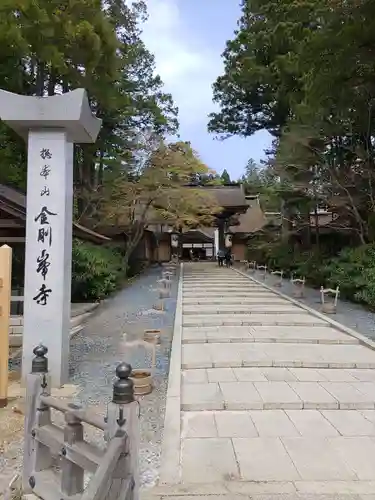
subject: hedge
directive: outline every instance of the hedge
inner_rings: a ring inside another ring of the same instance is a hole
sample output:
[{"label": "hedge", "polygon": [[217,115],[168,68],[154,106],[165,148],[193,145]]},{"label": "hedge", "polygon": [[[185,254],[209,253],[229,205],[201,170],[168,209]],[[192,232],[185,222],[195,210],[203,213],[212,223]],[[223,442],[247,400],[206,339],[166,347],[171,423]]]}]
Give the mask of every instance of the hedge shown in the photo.
[{"label": "hedge", "polygon": [[119,248],[114,247],[98,246],[75,239],[73,241],[72,264],[72,302],[84,302],[101,300],[117,289],[126,277],[126,269],[122,253]]},{"label": "hedge", "polygon": [[283,269],[289,277],[293,273],[299,276],[305,276],[308,284],[314,287],[326,286],[333,287],[340,286],[340,297],[356,302],[364,304],[371,309],[375,309],[375,243],[353,248],[345,248],[335,257],[329,257],[328,253],[314,248],[305,252],[297,252],[289,245],[279,243],[275,244],[258,245],[256,249],[249,249],[249,259],[265,264],[272,269]]}]

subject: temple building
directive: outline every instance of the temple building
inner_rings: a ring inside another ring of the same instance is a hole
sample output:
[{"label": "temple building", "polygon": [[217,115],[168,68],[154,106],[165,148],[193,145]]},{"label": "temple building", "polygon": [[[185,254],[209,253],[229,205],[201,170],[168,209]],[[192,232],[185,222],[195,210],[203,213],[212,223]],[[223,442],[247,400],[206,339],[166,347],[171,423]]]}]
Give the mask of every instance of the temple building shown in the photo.
[{"label": "temple building", "polygon": [[[212,193],[221,209],[219,213],[215,215],[215,220],[212,226],[186,230],[176,235],[172,226],[166,220],[151,219],[138,246],[133,253],[133,258],[151,263],[156,262],[166,262],[170,260],[178,245],[182,258],[188,260],[192,258],[202,260],[210,260],[215,258],[219,249],[231,246],[231,250],[235,260],[245,260],[248,238],[266,224],[267,220],[260,206],[258,196],[246,196],[241,185],[230,185],[228,186],[206,186],[198,188]],[[14,273],[23,275],[23,258],[17,259],[24,252],[26,215],[26,195],[8,186],[0,185],[0,245],[6,243],[12,246],[14,251]],[[105,244],[111,242],[126,242],[123,230],[117,227],[110,228],[104,232],[101,228],[100,233],[73,222],[73,233],[75,237],[97,244]],[[20,265],[18,270],[18,260]]]},{"label": "temple building", "polygon": [[138,246],[136,254],[138,258],[150,261],[165,262],[170,260],[175,247],[179,246],[182,259],[190,260],[192,258],[202,260],[210,260],[215,258],[219,249],[224,249],[230,247],[235,260],[244,260],[246,256],[247,241],[252,234],[264,226],[267,222],[260,205],[258,196],[246,196],[242,185],[231,185],[227,186],[205,186],[200,188],[214,195],[221,210],[215,217],[215,221],[212,226],[186,230],[179,234],[175,233],[172,226],[168,225],[165,220],[161,221],[156,218],[149,223],[142,240]]}]

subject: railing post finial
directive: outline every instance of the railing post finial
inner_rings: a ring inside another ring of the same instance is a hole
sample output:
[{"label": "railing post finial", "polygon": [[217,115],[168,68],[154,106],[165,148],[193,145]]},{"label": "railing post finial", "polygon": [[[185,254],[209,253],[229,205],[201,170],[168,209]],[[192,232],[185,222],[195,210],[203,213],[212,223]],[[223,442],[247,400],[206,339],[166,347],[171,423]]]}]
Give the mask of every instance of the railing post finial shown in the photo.
[{"label": "railing post finial", "polygon": [[117,379],[113,385],[113,395],[112,402],[118,404],[126,404],[130,403],[134,401],[134,385],[133,381],[129,378],[132,372],[132,368],[130,364],[124,362],[118,365],[116,369],[116,373]]},{"label": "railing post finial", "polygon": [[41,344],[39,345],[33,349],[33,352],[35,356],[32,361],[32,368],[31,372],[34,374],[41,373],[47,373],[48,371],[48,358],[45,356],[48,352],[48,348]]}]

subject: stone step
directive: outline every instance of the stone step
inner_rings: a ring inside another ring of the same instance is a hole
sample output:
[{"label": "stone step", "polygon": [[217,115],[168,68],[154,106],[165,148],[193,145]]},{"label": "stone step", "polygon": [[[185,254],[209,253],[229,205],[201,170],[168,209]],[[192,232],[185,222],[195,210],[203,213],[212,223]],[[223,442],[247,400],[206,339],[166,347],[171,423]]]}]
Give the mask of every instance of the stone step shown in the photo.
[{"label": "stone step", "polygon": [[207,305],[211,306],[216,305],[225,305],[234,304],[238,305],[249,304],[249,305],[256,304],[291,304],[287,300],[280,298],[275,298],[271,293],[269,297],[268,295],[259,297],[255,296],[243,297],[233,297],[232,295],[225,297],[226,296],[218,297],[194,297],[186,297],[184,293],[183,301],[183,305]]},{"label": "stone step", "polygon": [[186,315],[198,314],[202,315],[227,314],[280,314],[301,314],[301,308],[287,302],[285,304],[277,304],[263,305],[259,304],[245,305],[225,305],[225,304],[216,306],[204,305],[183,305],[183,314]]},{"label": "stone step", "polygon": [[[370,390],[375,382],[375,369],[357,369],[297,368],[275,367],[227,367],[225,368],[189,369],[181,371],[181,378],[182,384],[202,384],[224,382],[274,382],[278,381],[289,382],[343,382],[354,383],[360,388],[362,382],[364,390],[368,382],[372,383]],[[369,393],[369,387],[366,392]]]},{"label": "stone step", "polygon": [[220,284],[205,284],[201,283],[199,284],[183,284],[183,290],[193,290],[208,291],[225,290],[229,295],[233,289],[233,291],[242,291],[252,290],[256,291],[264,289],[258,285],[248,285],[250,284],[236,285],[232,286],[232,285],[224,283]]},{"label": "stone step", "polygon": [[309,343],[332,344],[357,344],[360,342],[356,338],[330,327],[322,326],[309,326],[302,329],[295,326],[257,326],[253,327],[243,326],[229,327],[224,326],[220,327],[184,327],[182,333],[182,343],[206,343],[259,342],[270,343],[274,342],[289,343]]},{"label": "stone step", "polygon": [[[286,381],[237,381],[198,383],[193,384],[183,381],[181,392],[181,410],[186,411],[241,410],[347,410],[375,410],[375,382],[314,382]],[[220,369],[210,369],[212,379],[220,377]],[[215,377],[215,371],[219,372]]]},{"label": "stone step", "polygon": [[375,369],[375,352],[362,345],[347,345],[343,344],[333,345],[318,344],[266,343],[256,342],[252,343],[220,343],[182,344],[182,369],[237,367],[270,367],[315,368],[346,368]]},{"label": "stone step", "polygon": [[224,284],[228,282],[232,285],[239,285],[237,286],[253,284],[247,280],[235,280],[228,278],[226,281],[225,279],[209,280],[200,279],[194,280],[188,280],[184,279],[183,282],[184,285],[211,285]]},{"label": "stone step", "polygon": [[239,297],[247,298],[248,297],[261,298],[266,297],[270,298],[276,295],[265,289],[260,290],[256,290],[249,288],[251,289],[239,290],[231,291],[229,295],[227,290],[223,289],[213,291],[211,290],[195,290],[191,289],[185,290],[183,288],[183,299],[188,298],[212,298],[224,298],[229,297],[233,299]]},{"label": "stone step", "polygon": [[327,323],[324,320],[305,313],[289,315],[290,314],[258,314],[254,312],[253,314],[244,314],[232,315],[228,314],[202,315],[184,315],[182,321],[183,326],[240,326],[273,325],[293,325],[297,326],[316,325],[322,325]]}]

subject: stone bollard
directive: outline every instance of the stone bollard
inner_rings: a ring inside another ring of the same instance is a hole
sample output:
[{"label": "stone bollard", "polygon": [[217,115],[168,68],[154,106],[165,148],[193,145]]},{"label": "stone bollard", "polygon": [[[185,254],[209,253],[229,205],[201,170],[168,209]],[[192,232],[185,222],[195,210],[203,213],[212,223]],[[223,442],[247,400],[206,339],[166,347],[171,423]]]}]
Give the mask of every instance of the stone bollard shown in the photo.
[{"label": "stone bollard", "polygon": [[171,281],[165,278],[163,279],[158,280],[158,284],[162,286],[162,287],[167,289],[170,288],[171,288],[171,283],[172,285]]},{"label": "stone bollard", "polygon": [[170,298],[170,294],[169,289],[159,289],[159,298],[162,299]]},{"label": "stone bollard", "polygon": [[258,270],[261,274],[261,278],[262,277],[264,281],[266,281],[267,273],[267,265],[258,265],[257,268],[257,272]]},{"label": "stone bollard", "polygon": [[46,357],[48,350],[46,346],[40,345],[33,349],[34,357],[31,364],[31,372],[26,379],[26,395],[25,418],[24,443],[23,469],[22,476],[22,488],[24,493],[31,493],[35,486],[35,480],[34,473],[48,468],[52,463],[52,457],[49,447],[43,445],[38,441],[34,439],[35,428],[41,427],[51,423],[51,415],[50,408],[42,403],[41,396],[50,396],[50,378],[48,372],[48,358]]},{"label": "stone bollard", "polygon": [[[335,314],[337,310],[337,305],[339,294],[339,286],[335,289],[327,288],[326,290],[322,285],[320,290],[321,296],[322,312],[328,314]],[[327,303],[327,301],[326,297],[332,297]]]},{"label": "stone bollard", "polygon": [[274,278],[273,286],[278,287],[282,287],[283,283],[283,277],[284,271],[282,270],[278,271],[272,271],[271,274]]},{"label": "stone bollard", "polygon": [[290,282],[292,286],[292,293],[295,298],[303,298],[304,296],[305,281],[305,277],[301,278],[294,278],[294,274],[291,274]]},{"label": "stone bollard", "polygon": [[139,425],[138,404],[134,397],[134,382],[130,377],[133,371],[131,365],[124,363],[120,363],[116,369],[116,379],[113,385],[113,392],[112,401],[108,404],[107,413],[107,439],[110,440],[119,435],[126,434],[127,438],[124,452],[121,456],[117,465],[115,477],[124,481],[131,477],[131,498],[134,500],[139,500]]}]

